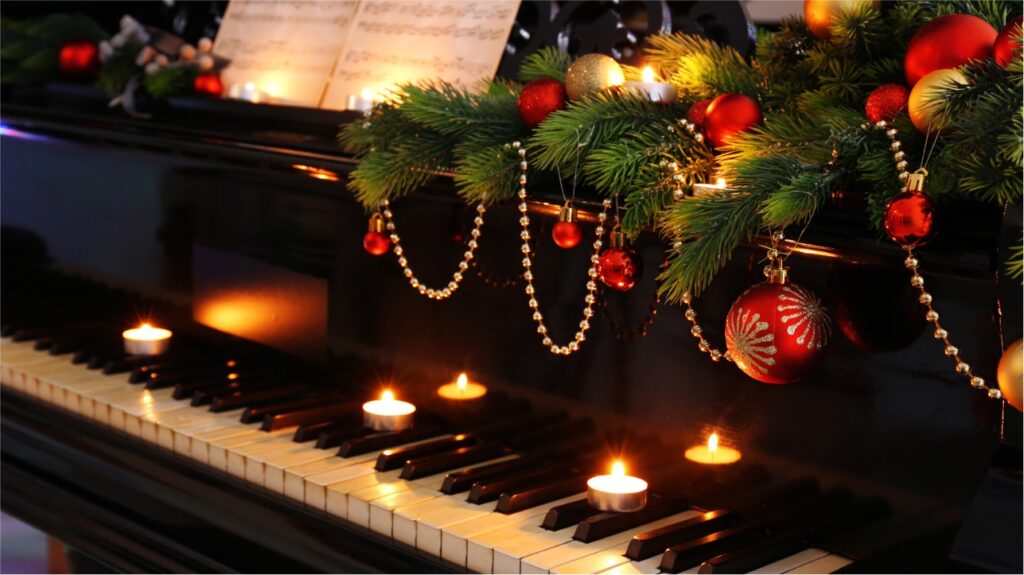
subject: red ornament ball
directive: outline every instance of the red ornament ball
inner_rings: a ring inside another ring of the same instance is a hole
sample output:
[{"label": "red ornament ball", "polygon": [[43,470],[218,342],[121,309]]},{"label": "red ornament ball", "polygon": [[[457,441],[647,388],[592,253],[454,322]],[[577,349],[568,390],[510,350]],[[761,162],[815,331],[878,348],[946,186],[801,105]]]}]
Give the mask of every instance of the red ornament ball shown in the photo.
[{"label": "red ornament ball", "polygon": [[934,205],[928,196],[923,193],[915,191],[906,191],[898,194],[887,204],[884,217],[884,223],[887,234],[895,242],[904,246],[917,246],[926,243],[932,236],[934,232]]},{"label": "red ornament ball", "polygon": [[364,235],[363,242],[363,247],[370,255],[379,256],[385,254],[390,249],[391,243],[389,238],[384,233],[373,231],[369,231]]},{"label": "red ornament ball", "polygon": [[564,109],[567,98],[564,86],[558,81],[551,79],[538,79],[527,84],[521,91],[517,101],[517,107],[521,118],[528,127],[534,128],[544,121],[551,112]]},{"label": "red ornament ball", "polygon": [[911,87],[927,74],[938,69],[955,68],[963,65],[972,60],[981,60],[990,56],[998,34],[995,29],[984,20],[975,16],[962,14],[951,14],[934,19],[922,26],[911,39],[904,58],[904,68],[907,84]]},{"label": "red ornament ball", "polygon": [[830,335],[830,322],[826,309],[812,292],[794,283],[763,282],[748,289],[734,302],[727,315],[725,335],[727,348],[736,365],[749,376],[761,382],[776,384],[795,382],[805,376],[822,357]]},{"label": "red ornament ball", "polygon": [[714,99],[707,107],[703,124],[705,135],[716,148],[725,145],[737,135],[763,122],[763,115],[758,105],[753,99],[741,94],[722,94]]},{"label": "red ornament ball", "polygon": [[608,287],[620,291],[628,291],[634,286],[642,274],[643,262],[634,249],[613,247],[607,249],[600,254],[597,266],[598,278]]},{"label": "red ornament ball", "polygon": [[902,111],[906,108],[910,91],[905,87],[898,84],[883,84],[871,92],[866,100],[865,109],[866,116],[873,123],[881,121],[891,121]]},{"label": "red ornament ball", "polygon": [[1014,53],[1020,53],[1021,49],[1021,43],[1014,41],[1014,37],[1020,35],[1024,16],[1019,15],[1009,22],[999,33],[995,41],[993,48],[993,56],[997,63],[1005,67],[1012,60]]},{"label": "red ornament ball", "polygon": [[703,126],[708,106],[712,103],[712,99],[704,99],[696,102],[691,106],[686,115],[687,119],[691,122],[699,126]]},{"label": "red ornament ball", "polygon": [[219,74],[214,72],[208,72],[197,75],[193,85],[195,93],[202,95],[207,95],[217,97],[221,97],[223,93],[223,85]]},{"label": "red ornament ball", "polygon": [[86,80],[94,78],[99,68],[99,51],[96,43],[87,40],[69,41],[60,47],[58,59],[58,67],[62,74],[69,79],[80,80]]},{"label": "red ornament ball", "polygon": [[562,248],[568,249],[576,247],[582,241],[582,230],[578,223],[567,221],[559,221],[554,226],[552,230],[552,237],[555,244]]}]

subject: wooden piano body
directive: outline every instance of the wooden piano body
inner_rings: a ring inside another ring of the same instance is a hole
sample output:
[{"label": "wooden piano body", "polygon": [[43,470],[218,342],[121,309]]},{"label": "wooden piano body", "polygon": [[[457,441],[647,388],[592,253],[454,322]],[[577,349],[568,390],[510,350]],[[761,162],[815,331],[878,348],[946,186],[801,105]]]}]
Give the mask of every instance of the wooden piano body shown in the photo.
[{"label": "wooden piano body", "polygon": [[[810,476],[826,488],[846,488],[860,499],[884,501],[886,514],[830,540],[828,550],[853,558],[853,571],[1020,570],[1020,412],[985,398],[955,377],[917,311],[899,248],[864,231],[863,195],[854,189],[836,199],[801,239],[805,248],[791,258],[793,276],[826,299],[836,332],[824,362],[807,380],[784,386],[763,385],[699,352],[680,307],[662,305],[646,338],[618,338],[611,326],[634,327],[648,311],[664,243],[650,233],[638,245],[648,272],[629,294],[607,294],[583,351],[569,358],[551,356],[539,343],[521,288],[502,286],[518,269],[518,226],[513,205],[493,208],[480,242],[479,265],[456,296],[442,303],[428,301],[409,289],[392,257],[372,258],[360,248],[367,215],[344,188],[354,163],[334,146],[336,126],[355,117],[349,114],[189,99],[172,100],[147,122],[105,108],[103,95],[75,85],[5,91],[2,112],[2,205],[4,290],[41,265],[168,302],[178,315],[329,367],[350,356],[374,362],[375,377],[426,390],[466,369],[496,390],[594,418],[602,430],[625,426],[674,446],[699,444],[710,430],[719,430],[778,485]],[[223,571],[442,571],[455,566],[181,457],[6,389],[3,400],[3,507],[120,570]],[[963,355],[992,375],[1002,345],[1021,336],[1019,286],[997,274],[997,253],[1020,234],[1020,215],[956,204],[940,236],[926,250],[924,273]],[[470,214],[442,177],[435,185],[393,205],[408,251],[423,279],[437,283],[459,259]],[[564,338],[575,325],[587,263],[583,251],[565,252],[541,241],[534,267],[548,322]],[[743,248],[696,304],[710,340],[721,342],[724,314],[734,297],[760,278],[760,250]],[[541,215],[535,237],[548,237],[558,190],[532,190],[530,208]],[[1002,493],[991,490],[993,477],[1011,486]],[[745,493],[723,494],[723,508]],[[673,446],[664,457],[682,458]]]}]

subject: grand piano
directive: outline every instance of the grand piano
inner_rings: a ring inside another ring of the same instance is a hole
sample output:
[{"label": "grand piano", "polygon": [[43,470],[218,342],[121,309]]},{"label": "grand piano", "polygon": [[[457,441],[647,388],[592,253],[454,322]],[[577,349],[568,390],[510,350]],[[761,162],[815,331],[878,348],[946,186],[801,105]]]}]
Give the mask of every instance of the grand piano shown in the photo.
[{"label": "grand piano", "polygon": [[[784,386],[759,385],[728,364],[710,363],[698,349],[681,307],[652,304],[656,287],[653,272],[628,294],[603,292],[588,343],[573,357],[553,356],[538,343],[517,276],[518,216],[514,205],[494,207],[472,271],[455,298],[430,302],[409,289],[392,257],[369,257],[360,246],[367,216],[344,185],[356,163],[336,148],[336,128],[358,114],[194,98],[171,98],[143,121],[107,107],[105,94],[79,83],[5,87],[0,109],[2,221],[2,508],[68,544],[87,568],[131,572],[805,572],[1021,572],[1021,414],[1002,402],[992,402],[951,375],[920,314],[904,311],[915,300],[898,247],[864,231],[864,195],[853,189],[837,197],[802,237],[790,265],[832,310],[837,333],[824,361],[807,380]],[[998,253],[1021,234],[1020,212],[956,205],[958,223],[926,248],[925,278],[943,298],[943,322],[963,334],[962,353],[991,373],[1004,343],[1021,337],[1020,285],[998,274]],[[435,282],[460,259],[472,216],[443,175],[425,189],[392,205],[426,278]],[[582,294],[587,255],[537,245],[536,267],[561,270],[536,279],[553,329],[568,332]],[[600,513],[585,503],[586,480],[617,458],[650,483],[650,502],[641,513]],[[721,342],[725,309],[760,274],[759,247],[745,245],[696,304],[710,340]],[[358,407],[387,386],[418,405],[416,425],[405,432],[375,432],[362,426]],[[145,319],[175,331],[171,352],[144,360],[123,355],[120,331]],[[491,388],[485,399],[463,406],[441,401],[434,391],[462,371]],[[734,465],[699,465],[682,456],[713,432],[743,454]],[[530,193],[538,236],[551,232],[557,189]],[[666,245],[652,231],[637,243],[648,270],[657,269]],[[745,23],[702,21],[706,33],[748,43]],[[694,26],[687,13],[700,2],[673,6],[679,26]],[[593,215],[600,203],[583,190],[580,210]]]}]

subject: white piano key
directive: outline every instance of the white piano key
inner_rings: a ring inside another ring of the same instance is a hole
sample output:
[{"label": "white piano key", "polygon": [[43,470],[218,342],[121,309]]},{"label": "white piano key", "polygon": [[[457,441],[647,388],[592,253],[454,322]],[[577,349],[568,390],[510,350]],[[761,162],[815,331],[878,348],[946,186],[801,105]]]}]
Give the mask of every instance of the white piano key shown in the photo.
[{"label": "white piano key", "polygon": [[555,531],[551,531],[544,529],[537,524],[516,529],[512,529],[507,538],[493,542],[493,568],[495,572],[508,573],[521,573],[521,558],[570,542],[576,529],[575,525]]},{"label": "white piano key", "polygon": [[393,489],[397,492],[403,489],[402,481],[398,479],[396,474],[376,472],[371,466],[352,466],[346,469],[350,475],[356,475],[351,479],[324,485],[322,490],[318,488],[311,488],[311,483],[307,481],[306,502],[307,507],[322,511],[339,518],[348,518],[348,493],[380,485],[386,485],[385,489]]},{"label": "white piano key", "polygon": [[810,562],[819,559],[828,555],[829,553],[821,549],[813,548],[809,548],[751,571],[750,573],[766,574],[775,573],[784,573]]},{"label": "white piano key", "polygon": [[655,574],[660,572],[660,568],[661,555],[657,555],[642,561],[628,561],[601,572],[602,574],[615,575],[630,575]]},{"label": "white piano key", "polygon": [[242,478],[246,478],[247,464],[248,457],[252,454],[284,449],[288,449],[295,445],[293,439],[295,427],[276,431],[263,433],[271,438],[261,439],[249,444],[232,448],[227,454],[227,471],[233,475]]},{"label": "white piano key", "polygon": [[529,523],[540,524],[548,509],[580,499],[578,494],[511,514],[505,514],[494,511],[478,518],[447,526],[442,529],[441,555],[443,559],[463,567],[468,567],[468,546],[470,541],[485,533],[517,525],[521,525]]},{"label": "white piano key", "polygon": [[204,411],[200,411],[205,416],[199,417],[193,422],[177,426],[174,430],[174,452],[187,457],[195,458],[195,453],[199,450],[193,451],[192,447],[193,443],[192,439],[197,435],[206,432],[211,432],[215,430],[242,427],[248,428],[251,426],[240,423],[238,415],[228,417],[227,413],[220,414]]},{"label": "white piano key", "polygon": [[252,424],[247,425],[239,422],[233,422],[229,424],[221,426],[214,426],[207,429],[203,429],[190,433],[190,457],[204,464],[209,464],[209,453],[208,446],[209,442],[236,436],[243,434],[250,434],[259,429]]},{"label": "white piano key", "polygon": [[832,573],[852,563],[851,559],[839,555],[829,554],[825,556],[817,559],[785,572],[796,574],[815,574]]},{"label": "white piano key", "polygon": [[[250,428],[243,433],[211,440],[207,442],[208,456],[208,465],[228,472],[228,462],[229,454],[239,449],[245,449],[252,444],[257,443],[261,444],[267,441],[271,441],[279,437],[286,435],[290,436],[294,431],[293,429],[280,430],[272,432],[264,432],[258,428]],[[244,476],[244,466],[241,471]]]},{"label": "white piano key", "polygon": [[699,514],[695,511],[684,511],[589,543],[573,540],[546,550],[526,556],[521,559],[520,573],[547,573],[561,565],[578,560],[601,550],[623,546],[629,542],[634,536],[660,527],[692,518]]},{"label": "white piano key", "polygon": [[[643,527],[625,532],[629,535],[628,539],[623,540],[619,538],[613,541],[614,537],[604,538],[587,545],[594,551],[577,559],[562,563],[548,569],[550,573],[595,573],[609,569],[630,561],[625,556],[630,540],[636,535],[661,526],[654,522]],[[676,515],[675,521],[684,521],[699,515],[698,511],[689,511]],[[531,559],[527,558],[524,562],[523,572],[527,572],[524,564]]]},{"label": "white piano key", "polygon": [[445,496],[441,491],[424,488],[415,488],[376,499],[370,503],[370,517],[369,526],[372,531],[393,538],[393,514],[395,509],[416,505]]}]

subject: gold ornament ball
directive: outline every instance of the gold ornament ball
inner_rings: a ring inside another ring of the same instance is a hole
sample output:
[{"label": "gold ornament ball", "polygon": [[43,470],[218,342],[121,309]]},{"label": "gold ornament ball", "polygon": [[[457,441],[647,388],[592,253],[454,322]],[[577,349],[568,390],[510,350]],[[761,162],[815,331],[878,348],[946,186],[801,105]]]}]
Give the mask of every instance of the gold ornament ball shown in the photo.
[{"label": "gold ornament ball", "polygon": [[957,69],[949,68],[934,71],[927,74],[916,83],[910,93],[907,105],[908,113],[913,124],[921,133],[926,133],[930,128],[934,131],[941,131],[949,126],[951,118],[941,117],[936,117],[941,108],[938,104],[943,92],[950,83],[968,84],[967,78]]},{"label": "gold ornament ball", "polygon": [[1024,340],[1019,339],[1005,349],[997,368],[997,380],[1004,399],[1019,411],[1024,411],[1024,368]]},{"label": "gold ornament ball", "polygon": [[565,80],[565,86],[568,97],[572,100],[578,100],[611,87],[621,85],[624,80],[624,75],[620,64],[609,56],[601,54],[587,54],[576,59],[568,68]]},{"label": "gold ornament ball", "polygon": [[804,17],[808,28],[815,37],[822,41],[827,41],[831,36],[830,27],[839,15],[857,8],[863,5],[873,5],[877,9],[880,5],[880,0],[804,0]]}]

